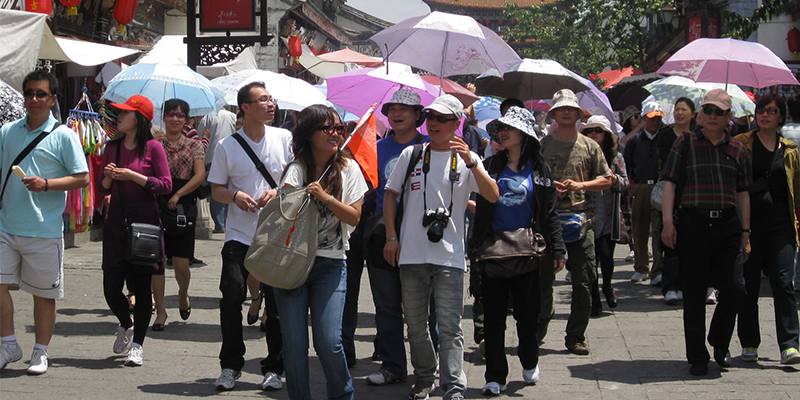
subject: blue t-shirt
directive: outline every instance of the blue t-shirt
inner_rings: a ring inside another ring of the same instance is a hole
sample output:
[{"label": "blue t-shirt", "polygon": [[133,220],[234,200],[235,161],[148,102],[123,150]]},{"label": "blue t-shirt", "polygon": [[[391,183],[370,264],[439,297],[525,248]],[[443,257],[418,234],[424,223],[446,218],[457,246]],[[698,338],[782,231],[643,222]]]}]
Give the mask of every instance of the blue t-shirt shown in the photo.
[{"label": "blue t-shirt", "polygon": [[[382,139],[377,142],[378,160],[379,183],[376,189],[377,202],[376,213],[382,212],[383,202],[385,190],[384,187],[395,166],[400,154],[405,148],[416,144],[417,137],[404,144],[397,143],[394,139],[396,137],[392,134]],[[417,135],[422,137],[421,143],[426,143],[430,141],[429,137],[418,133]]]},{"label": "blue t-shirt", "polygon": [[534,186],[532,176],[533,163],[529,162],[520,172],[516,172],[507,166],[499,175],[497,181],[500,197],[494,207],[494,213],[491,228],[493,232],[509,231],[529,227],[532,219]]}]

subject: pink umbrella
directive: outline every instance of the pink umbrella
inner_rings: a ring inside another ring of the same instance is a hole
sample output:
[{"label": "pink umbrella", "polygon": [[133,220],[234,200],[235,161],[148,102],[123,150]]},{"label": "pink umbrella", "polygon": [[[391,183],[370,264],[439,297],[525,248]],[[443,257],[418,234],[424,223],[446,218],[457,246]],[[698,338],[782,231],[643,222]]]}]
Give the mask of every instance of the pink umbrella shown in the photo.
[{"label": "pink umbrella", "polygon": [[480,98],[472,92],[456,82],[446,78],[442,80],[440,78],[433,75],[424,75],[420,77],[425,81],[438,87],[442,81],[444,85],[442,89],[444,93],[451,94],[460,100],[466,108]]},{"label": "pink umbrella", "polygon": [[382,62],[374,58],[364,54],[346,48],[337,51],[321,54],[316,56],[326,61],[332,62],[351,63],[357,64],[363,67],[376,67],[382,65]]},{"label": "pink umbrella", "polygon": [[698,82],[728,83],[759,88],[777,85],[800,85],[798,81],[783,61],[769,49],[759,43],[726,38],[720,39],[701,38],[689,43],[673,55],[656,73],[663,75],[673,75],[682,76]]}]

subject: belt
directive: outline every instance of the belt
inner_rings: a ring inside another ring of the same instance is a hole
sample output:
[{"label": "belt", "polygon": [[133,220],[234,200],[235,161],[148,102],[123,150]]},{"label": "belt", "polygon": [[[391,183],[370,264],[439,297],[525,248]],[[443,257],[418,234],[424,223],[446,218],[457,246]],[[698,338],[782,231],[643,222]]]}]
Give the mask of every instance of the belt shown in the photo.
[{"label": "belt", "polygon": [[654,180],[646,180],[642,181],[634,181],[634,183],[639,184],[644,184],[653,185],[658,181]]},{"label": "belt", "polygon": [[733,207],[725,209],[704,209],[688,207],[689,208],[681,208],[681,212],[682,211],[689,213],[696,216],[711,219],[729,218],[736,215],[736,208]]}]

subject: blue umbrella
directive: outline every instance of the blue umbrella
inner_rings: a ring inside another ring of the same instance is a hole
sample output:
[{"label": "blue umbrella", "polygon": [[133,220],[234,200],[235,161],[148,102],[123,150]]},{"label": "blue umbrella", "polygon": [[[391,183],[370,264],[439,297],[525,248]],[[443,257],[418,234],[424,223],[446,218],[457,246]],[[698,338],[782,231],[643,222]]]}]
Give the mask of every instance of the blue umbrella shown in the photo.
[{"label": "blue umbrella", "polygon": [[473,104],[475,112],[476,121],[489,120],[493,120],[501,117],[500,107],[501,101],[495,97],[481,96],[478,101]]},{"label": "blue umbrella", "polygon": [[136,64],[122,71],[111,80],[102,98],[118,103],[123,103],[134,94],[140,94],[150,99],[153,103],[157,114],[163,114],[162,108],[165,101],[174,98],[182,99],[190,105],[190,116],[196,116],[214,114],[226,104],[223,94],[211,84],[207,78],[195,72],[185,65],[159,63],[157,64]]}]

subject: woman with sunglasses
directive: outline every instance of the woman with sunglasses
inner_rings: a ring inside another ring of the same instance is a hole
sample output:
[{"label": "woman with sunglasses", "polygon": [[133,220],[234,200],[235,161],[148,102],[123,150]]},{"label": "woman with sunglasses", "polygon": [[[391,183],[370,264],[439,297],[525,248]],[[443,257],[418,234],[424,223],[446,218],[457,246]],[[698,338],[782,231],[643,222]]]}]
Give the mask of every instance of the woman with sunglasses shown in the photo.
[{"label": "woman with sunglasses", "polygon": [[786,121],[786,103],[782,97],[770,93],[761,97],[756,105],[756,118],[758,129],[734,137],[747,147],[752,165],[753,183],[750,188],[751,208],[751,240],[752,252],[744,267],[746,295],[738,316],[738,334],[742,348],[742,361],[753,362],[759,361],[757,351],[761,341],[760,335],[758,302],[762,271],[768,276],[773,298],[777,337],[781,364],[800,364],[800,355],[798,351],[798,313],[793,283],[793,264],[797,241],[797,211],[800,207],[800,154],[795,143],[781,136],[780,129]]},{"label": "woman with sunglasses", "polygon": [[[188,294],[188,290],[191,276],[189,263],[194,254],[195,244],[195,222],[198,214],[195,191],[205,178],[204,149],[199,140],[189,138],[182,133],[186,124],[190,108],[186,101],[179,99],[170,99],[165,102],[163,120],[165,124],[165,137],[160,141],[166,154],[173,185],[170,193],[159,198],[159,203],[164,227],[165,255],[172,258],[172,263],[176,280],[178,284],[178,308],[182,320],[187,320],[191,313],[191,305]],[[164,302],[165,290],[165,275],[153,277],[153,295],[156,306],[156,317],[151,329],[155,331],[163,331],[168,318]]]},{"label": "woman with sunglasses", "polygon": [[[470,248],[479,249],[487,240],[492,241],[496,233],[529,228],[545,237],[548,252],[552,252],[556,263],[563,262],[567,251],[561,237],[561,227],[555,209],[557,196],[550,169],[544,161],[536,135],[534,118],[529,111],[513,105],[503,117],[491,122],[486,129],[495,141],[501,143],[504,149],[492,157],[485,159],[484,164],[490,177],[497,181],[500,197],[496,203],[491,203],[482,196],[478,196]],[[527,384],[535,384],[539,379],[538,315],[540,310],[540,283],[539,260],[534,258],[521,270],[499,275],[493,272],[497,265],[476,261],[475,270],[481,270],[481,285],[484,310],[485,353],[486,365],[484,395],[498,395],[507,389],[508,364],[506,359],[504,339],[510,297],[519,340],[517,353],[523,368],[522,379]],[[504,260],[505,265],[518,264],[516,260]]]},{"label": "woman with sunglasses", "polygon": [[[601,269],[603,282],[602,289],[609,308],[616,308],[618,304],[618,298],[611,284],[614,268],[614,253],[615,243],[612,239],[612,221],[620,219],[620,209],[613,207],[615,194],[628,189],[632,185],[627,175],[624,159],[621,153],[616,150],[616,145],[609,121],[605,116],[592,116],[581,128],[581,133],[598,143],[603,151],[607,163],[612,172],[612,189],[599,191],[593,197],[593,203],[595,211],[593,226],[596,233],[595,246],[598,262]],[[596,316],[603,312],[599,293],[599,278],[592,283],[592,302],[591,315]]]},{"label": "woman with sunglasses", "polygon": [[[103,174],[97,187],[98,193],[103,196],[110,195],[110,202],[103,232],[103,257],[102,262],[104,295],[111,310],[119,321],[113,351],[117,354],[129,353],[124,363],[128,366],[141,366],[143,362],[143,350],[142,346],[151,316],[151,303],[143,300],[151,297],[151,277],[164,274],[165,266],[164,256],[154,265],[142,266],[132,264],[126,260],[126,229],[123,221],[161,225],[159,209],[156,196],[171,193],[172,183],[168,163],[163,147],[158,141],[152,140],[151,129],[154,108],[150,100],[140,95],[134,95],[123,104],[110,104],[118,110],[117,133],[112,141],[108,142],[102,157]],[[126,279],[139,299],[135,304],[133,321],[130,316],[128,302],[122,289]]]},{"label": "woman with sunglasses", "polygon": [[273,288],[283,336],[283,356],[289,397],[294,400],[312,398],[309,383],[308,348],[308,317],[310,308],[314,347],[322,365],[327,381],[327,397],[331,399],[353,399],[353,387],[341,340],[342,323],[346,286],[346,257],[349,235],[360,220],[363,196],[368,188],[357,163],[344,153],[345,129],[335,109],[322,105],[312,105],[299,112],[292,143],[295,161],[286,166],[281,187],[305,187],[312,198],[312,205],[320,212],[316,259],[306,282],[300,287],[290,290]]}]

